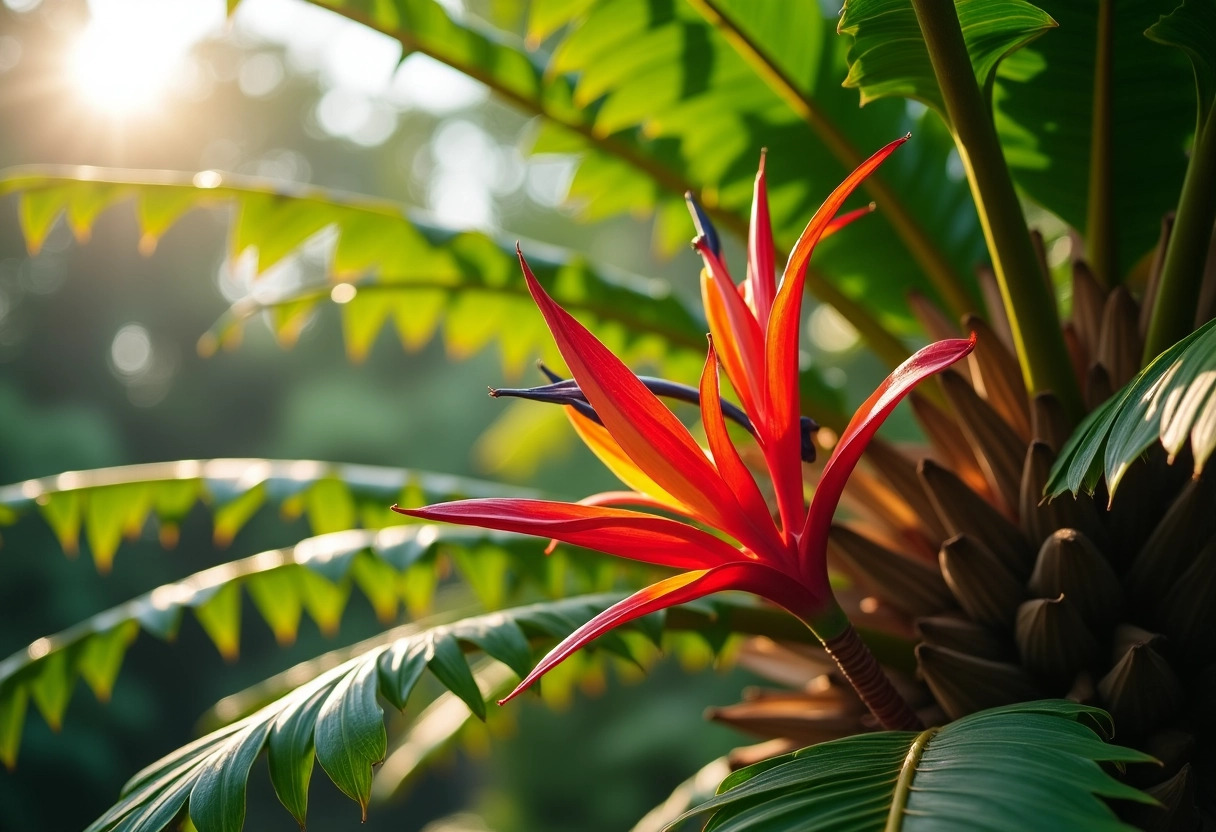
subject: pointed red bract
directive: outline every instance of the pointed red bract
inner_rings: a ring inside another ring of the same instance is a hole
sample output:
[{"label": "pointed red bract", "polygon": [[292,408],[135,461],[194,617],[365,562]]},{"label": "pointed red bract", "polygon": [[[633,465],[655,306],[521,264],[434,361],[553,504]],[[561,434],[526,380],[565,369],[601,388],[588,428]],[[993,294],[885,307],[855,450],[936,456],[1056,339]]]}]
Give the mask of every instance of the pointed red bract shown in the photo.
[{"label": "pointed red bract", "polygon": [[857,411],[842,434],[823,470],[810,507],[800,543],[802,561],[807,572],[826,581],[826,555],[827,541],[833,515],[848,478],[868,444],[887,417],[907,394],[921,381],[945,369],[970,353],[975,347],[975,334],[968,339],[952,339],[936,342],[921,349],[892,372]]},{"label": "pointed red bract", "polygon": [[908,136],[887,145],[868,159],[845,179],[822,204],[805,228],[789,258],[768,324],[765,363],[765,386],[769,396],[764,406],[766,459],[772,471],[782,521],[787,531],[801,519],[803,498],[800,458],[798,360],[802,299],[807,265],[813,249],[847,198]]},{"label": "pointed red bract", "polygon": [[754,402],[753,407],[763,407],[763,397],[760,393],[763,376],[764,352],[763,333],[752,311],[748,306],[730,277],[725,265],[709,248],[703,237],[693,244],[701,255],[713,286],[709,291],[717,290],[729,329],[711,332],[719,340],[737,345],[741,360],[743,376],[739,378],[731,377],[731,383],[738,390],[748,390],[747,399]]},{"label": "pointed red bract", "polygon": [[775,256],[768,202],[765,170],[766,152],[762,152],[755,182],[749,230],[747,283],[753,311],[761,328],[766,328],[776,291],[775,272]]},{"label": "pointed red bract", "polygon": [[752,532],[752,525],[728,488],[686,428],[628,368],[572,316],[553,301],[536,280],[522,253],[516,248],[529,290],[541,311],[574,378],[610,434],[630,458],[663,489],[715,527],[723,530],[751,548],[763,544]]},{"label": "pointed red bract", "polygon": [[738,560],[741,554],[735,547],[695,527],[678,521],[630,510],[530,499],[485,498],[442,503],[418,509],[392,508],[398,513],[426,520],[450,522],[547,537],[637,561],[684,569],[702,569]]},{"label": "pointed red bract", "polygon": [[700,407],[708,444],[718,470],[753,523],[758,535],[768,538],[766,550],[781,552],[785,547],[772,522],[769,508],[753,477],[740,457],[729,437],[722,412],[719,386],[717,357],[711,337],[708,355],[702,374],[699,390],[701,401]]},{"label": "pointed red bract", "polygon": [[615,604],[580,627],[558,644],[509,695],[499,701],[500,706],[523,692],[548,671],[589,642],[610,630],[642,616],[728,589],[748,591],[770,599],[797,616],[804,616],[824,601],[789,579],[789,575],[771,567],[756,563],[740,562],[728,564],[707,570],[683,573],[654,584]]}]

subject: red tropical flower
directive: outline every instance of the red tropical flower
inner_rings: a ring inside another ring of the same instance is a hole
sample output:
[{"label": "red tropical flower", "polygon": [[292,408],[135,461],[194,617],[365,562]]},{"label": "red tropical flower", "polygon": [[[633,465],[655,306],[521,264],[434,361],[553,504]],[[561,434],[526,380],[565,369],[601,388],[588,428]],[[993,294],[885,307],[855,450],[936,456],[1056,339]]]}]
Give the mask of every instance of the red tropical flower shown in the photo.
[{"label": "red tropical flower", "polygon": [[[806,267],[816,242],[866,210],[836,217],[845,199],[907,136],[879,150],[836,188],[814,215],[792,251],[780,285],[775,282],[763,163],[756,179],[746,281],[739,287],[731,280],[705,220],[695,245],[704,259],[703,294],[711,332],[709,350],[699,386],[699,402],[709,453],[701,448],[684,425],[637,376],[543,290],[520,252],[520,262],[530,291],[555,338],[584,406],[567,409],[581,437],[632,490],[598,495],[576,504],[530,499],[473,499],[395,511],[419,518],[538,535],[630,559],[686,570],[637,592],[593,618],[554,648],[503,702],[513,698],[573,652],[610,629],[646,614],[723,590],[744,590],[771,600],[806,622],[831,650],[845,632],[853,635],[847,650],[863,649],[830,590],[826,561],[828,530],[847,478],[884,419],[915,384],[969,354],[975,340],[946,340],[921,349],[886,379],[857,412],[836,445],[807,509],[802,476],[802,426],[798,396],[798,338]],[[719,387],[719,361],[739,397],[774,486],[778,521],[727,433]],[[877,671],[877,665],[850,668],[837,656],[855,686]],[[882,717],[879,704],[869,703],[883,721],[905,725],[916,716]],[[636,509],[660,509],[684,521]]]}]

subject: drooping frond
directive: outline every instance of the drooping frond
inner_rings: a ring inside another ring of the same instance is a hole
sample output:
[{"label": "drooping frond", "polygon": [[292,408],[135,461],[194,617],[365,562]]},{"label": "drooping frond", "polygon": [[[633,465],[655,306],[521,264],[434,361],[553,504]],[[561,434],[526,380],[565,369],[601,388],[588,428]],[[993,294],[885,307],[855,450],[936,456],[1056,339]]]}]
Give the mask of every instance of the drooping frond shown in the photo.
[{"label": "drooping frond", "polygon": [[0,760],[11,767],[15,763],[27,707],[31,701],[51,727],[59,727],[78,680],[83,680],[100,700],[108,699],[128,647],[141,630],[163,639],[173,639],[189,610],[224,657],[234,660],[240,645],[242,592],[246,593],[281,645],[293,642],[305,612],[325,634],[335,633],[353,588],[359,587],[383,623],[394,621],[403,603],[414,615],[427,611],[436,588],[436,556],[447,555],[484,606],[495,609],[526,586],[541,592],[585,591],[609,588],[624,569],[605,570],[602,561],[570,557],[565,549],[546,558],[536,541],[509,534],[431,525],[410,525],[374,530],[347,530],[307,539],[291,547],[265,552],[208,569],[97,614],[58,634],[38,639],[0,664]]},{"label": "drooping frond", "polygon": [[278,503],[286,516],[306,516],[313,532],[318,534],[360,527],[373,529],[401,523],[401,518],[387,509],[392,504],[419,505],[445,498],[536,495],[532,491],[478,480],[407,469],[314,461],[235,458],[143,464],[69,473],[0,487],[0,525],[10,524],[23,515],[37,510],[56,534],[66,552],[76,553],[82,533],[100,570],[107,571],[123,537],[139,537],[151,516],[158,521],[161,540],[168,546],[176,542],[178,526],[200,500],[214,510],[214,537],[218,545],[227,545],[261,506],[268,502]]},{"label": "drooping frond", "polygon": [[[235,259],[250,252],[259,275],[299,250],[304,243],[328,228],[337,233],[334,253],[328,269],[331,283],[311,286],[283,297],[240,301],[199,344],[204,354],[239,337],[239,324],[256,311],[269,308],[280,341],[291,344],[312,311],[332,298],[341,308],[348,353],[356,360],[366,356],[381,329],[392,323],[407,350],[421,348],[444,321],[445,342],[455,355],[471,355],[492,340],[499,341],[508,371],[516,371],[539,354],[553,357],[541,320],[534,314],[511,250],[479,232],[448,232],[411,217],[403,205],[389,201],[211,171],[196,173],[73,167],[30,167],[0,171],[0,194],[18,194],[21,225],[31,251],[37,251],[60,216],[79,239],[87,237],[98,217],[115,204],[133,202],[141,233],[140,249],[147,253],[173,224],[195,207],[229,207],[234,213],[229,255]],[[700,351],[704,325],[661,281],[609,276],[564,253],[558,259],[538,262],[539,279],[629,356],[662,361],[670,350]],[[335,293],[334,283],[347,284]]]}]

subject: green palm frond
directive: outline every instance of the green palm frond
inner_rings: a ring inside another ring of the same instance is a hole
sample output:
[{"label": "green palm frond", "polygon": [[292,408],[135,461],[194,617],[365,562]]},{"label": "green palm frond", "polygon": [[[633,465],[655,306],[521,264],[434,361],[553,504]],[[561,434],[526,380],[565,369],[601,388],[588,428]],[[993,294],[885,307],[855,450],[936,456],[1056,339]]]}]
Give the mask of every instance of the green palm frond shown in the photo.
[{"label": "green palm frond", "polygon": [[[485,698],[465,653],[478,650],[507,666],[518,677],[532,667],[532,642],[561,638],[621,597],[617,595],[592,595],[539,603],[398,634],[392,642],[379,644],[322,673],[249,716],[206,735],[137,773],[124,787],[120,801],[90,826],[86,832],[159,832],[186,811],[199,832],[234,832],[244,826],[245,786],[254,760],[266,748],[272,783],[281,802],[303,826],[307,810],[307,794],[315,757],[328,777],[365,810],[372,793],[373,766],[385,758],[389,747],[380,698],[402,710],[426,671],[480,718],[486,717]],[[627,625],[634,631],[656,639],[668,622],[663,612]],[[704,623],[719,616],[713,602],[702,602],[686,613]]]},{"label": "green palm frond", "polygon": [[1162,443],[1171,461],[1190,446],[1196,477],[1202,472],[1216,447],[1216,321],[1211,321],[1158,356],[1131,381],[1084,420],[1061,450],[1044,491],[1051,498],[1067,492],[1093,491],[1104,476],[1109,494],[1113,495],[1126,472],[1156,440]]},{"label": "green palm frond", "polygon": [[[725,37],[693,9],[677,3],[667,12],[638,0],[600,0],[541,9],[528,39],[531,46],[548,37],[544,50],[530,51],[501,33],[449,15],[433,0],[314,0],[319,4],[398,39],[406,50],[423,52],[481,81],[507,101],[543,120],[533,152],[573,154],[579,158],[569,197],[589,220],[627,212],[655,216],[655,237],[668,251],[688,240],[687,214],[681,198],[686,190],[697,191],[717,223],[740,236],[746,235],[752,183],[761,147],[767,147],[774,226],[779,244],[790,246],[819,202],[850,169],[734,49]],[[798,41],[807,54],[804,92],[850,131],[843,139],[869,151],[910,130],[918,137],[883,173],[901,204],[913,206],[922,231],[911,258],[882,213],[865,221],[883,243],[858,247],[844,239],[825,242],[808,277],[808,289],[847,317],[884,361],[897,365],[908,353],[893,332],[911,332],[914,325],[902,297],[908,288],[937,293],[916,263],[934,261],[933,273],[967,274],[984,247],[966,184],[944,176],[952,143],[939,123],[909,116],[901,106],[873,107],[857,114],[854,98],[838,86],[846,71],[830,21],[811,0],[798,0],[801,18],[814,25]],[[528,60],[540,79],[531,99],[493,72],[497,66],[520,66]],[[953,304],[972,292],[970,280],[950,276],[937,281]],[[451,31],[456,42],[485,44],[478,49],[453,52],[443,40]]]},{"label": "green palm frond", "polygon": [[[250,251],[259,275],[292,254],[321,231],[332,228],[338,236],[328,270],[331,281],[350,284],[333,299],[341,303],[348,352],[356,361],[366,355],[379,331],[391,320],[407,350],[423,347],[446,317],[445,340],[452,352],[465,357],[497,339],[509,371],[516,371],[539,353],[555,363],[560,361],[539,315],[533,314],[514,250],[476,232],[451,233],[411,217],[403,205],[384,200],[209,171],[197,173],[90,168],[32,167],[0,172],[0,194],[18,194],[22,228],[31,251],[37,251],[60,216],[79,238],[85,238],[102,212],[119,203],[133,202],[145,253],[187,212],[197,207],[226,207],[234,211],[229,254],[235,259]],[[614,349],[635,360],[663,361],[671,350],[703,353],[705,324],[660,281],[603,274],[580,260],[539,246],[528,254],[540,281],[566,306],[598,331]],[[308,287],[281,300],[262,303],[250,299],[239,303],[199,345],[204,354],[239,335],[239,323],[255,312],[269,308],[279,339],[290,344],[314,308],[330,299],[333,283]]]},{"label": "green palm frond", "polygon": [[176,543],[178,526],[200,500],[214,510],[214,535],[217,545],[227,545],[250,518],[267,502],[278,503],[286,517],[305,516],[314,534],[341,531],[361,526],[372,529],[401,524],[405,519],[389,510],[391,503],[413,506],[450,499],[501,496],[537,496],[535,491],[478,480],[408,469],[302,460],[239,459],[235,458],[142,464],[68,473],[0,487],[0,526],[36,510],[52,528],[66,552],[77,552],[82,531],[99,570],[108,571],[122,538],[139,537],[151,517],[156,517],[164,544]]},{"label": "green palm frond", "polygon": [[705,829],[725,832],[748,830],[805,829],[914,831],[977,828],[998,832],[1135,829],[1119,820],[1101,798],[1114,798],[1152,804],[1154,799],[1112,777],[1100,764],[1155,762],[1148,754],[1103,742],[1114,733],[1109,716],[1098,709],[1063,700],[1047,700],[984,711],[924,732],[888,732],[859,735],[821,744],[734,772],[720,785],[719,794],[683,817],[711,813]]},{"label": "green palm frond", "polygon": [[607,590],[627,571],[615,562],[574,557],[566,547],[546,558],[537,540],[509,534],[429,525],[409,525],[377,530],[350,530],[309,538],[291,547],[264,552],[205,570],[95,615],[58,634],[39,639],[0,663],[0,759],[10,766],[15,763],[27,705],[31,700],[50,726],[59,727],[78,679],[82,679],[100,700],[107,701],[128,647],[141,630],[165,640],[174,638],[188,609],[224,657],[235,660],[240,645],[242,589],[281,644],[293,642],[305,612],[325,634],[335,634],[353,587],[361,589],[382,622],[394,621],[403,602],[414,616],[427,611],[436,587],[436,560],[441,554],[452,562],[485,607],[496,608],[528,587],[540,592]]}]

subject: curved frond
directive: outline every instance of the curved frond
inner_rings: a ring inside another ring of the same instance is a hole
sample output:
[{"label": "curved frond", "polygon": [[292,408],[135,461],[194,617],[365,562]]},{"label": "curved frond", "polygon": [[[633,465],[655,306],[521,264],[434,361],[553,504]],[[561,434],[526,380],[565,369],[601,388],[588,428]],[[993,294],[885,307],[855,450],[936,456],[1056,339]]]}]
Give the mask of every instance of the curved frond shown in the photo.
[{"label": "curved frond", "polygon": [[1061,450],[1044,491],[1051,498],[1066,492],[1093,491],[1105,475],[1108,492],[1113,496],[1125,472],[1158,439],[1173,461],[1189,445],[1193,454],[1195,476],[1201,474],[1216,447],[1216,321],[1211,321],[1162,353],[1123,388],[1084,420]]},{"label": "curved frond", "polygon": [[[413,524],[374,530],[350,530],[309,538],[292,547],[265,552],[205,570],[97,614],[58,634],[41,638],[0,663],[0,713],[10,717],[0,721],[0,758],[10,767],[15,763],[27,704],[31,700],[50,726],[59,727],[78,679],[82,679],[100,700],[107,701],[128,647],[141,630],[162,639],[174,639],[186,610],[191,612],[225,659],[235,659],[240,645],[242,589],[281,644],[292,643],[305,612],[327,635],[336,632],[353,587],[361,589],[382,622],[394,621],[403,603],[415,615],[428,610],[435,587],[435,560],[440,553],[448,556],[484,605],[494,608],[527,585],[542,591],[604,589],[623,571],[604,569],[602,561],[570,558],[564,550],[546,557],[535,539],[475,529]],[[346,657],[340,650],[334,658],[324,657],[309,667],[326,669]],[[284,677],[298,679],[300,670]]]},{"label": "curved frond", "polygon": [[374,529],[402,523],[400,517],[387,509],[394,501],[409,506],[466,497],[537,496],[535,491],[478,480],[409,469],[300,460],[236,458],[142,464],[67,473],[0,487],[0,526],[36,510],[46,520],[69,555],[77,552],[82,532],[99,569],[107,571],[122,539],[140,536],[149,519],[155,515],[163,544],[174,545],[179,524],[200,501],[214,508],[214,540],[221,546],[228,545],[248,520],[267,502],[277,503],[288,517],[305,515],[314,533],[334,532],[361,526]]},{"label": "curved frond", "polygon": [[996,832],[1135,829],[1119,820],[1101,797],[1152,803],[1154,799],[1110,776],[1099,763],[1156,762],[1144,753],[1104,742],[1113,733],[1109,716],[1098,709],[1063,700],[1047,700],[984,711],[929,731],[863,734],[817,745],[737,771],[722,781],[718,795],[682,817],[711,813],[706,828],[721,832],[767,829],[902,830],[973,829],[982,817],[984,829]]},{"label": "curved frond", "polygon": [[[377,645],[299,685],[294,690],[239,721],[208,734],[137,773],[125,786],[120,801],[90,826],[86,832],[159,832],[186,810],[199,832],[235,832],[243,827],[246,784],[253,761],[266,748],[272,783],[283,806],[303,825],[314,758],[338,788],[366,809],[372,790],[373,766],[385,759],[389,748],[380,698],[402,710],[422,677],[428,673],[480,718],[485,718],[485,692],[479,685],[466,654],[476,649],[507,666],[518,677],[531,668],[531,642],[561,638],[621,597],[617,595],[594,595],[544,602],[405,633],[388,643]],[[638,632],[652,634],[664,627],[662,615],[630,625]]]},{"label": "curved frond", "polygon": [[[470,355],[492,340],[500,341],[507,370],[518,370],[538,353],[554,356],[540,317],[533,313],[513,249],[477,232],[452,233],[415,219],[398,203],[306,186],[294,186],[214,171],[196,173],[73,167],[31,167],[0,171],[0,194],[19,194],[22,225],[30,251],[37,251],[60,215],[79,238],[87,237],[98,216],[117,203],[133,201],[140,226],[142,251],[152,251],[159,237],[187,212],[196,207],[231,207],[234,212],[230,250],[233,260],[250,252],[258,275],[292,254],[323,230],[334,229],[337,238],[329,271],[332,281],[350,284],[332,299],[342,305],[347,350],[354,360],[364,358],[382,327],[392,323],[407,350],[423,347],[446,318],[445,341],[455,355]],[[704,324],[659,281],[602,274],[577,258],[563,255],[553,260],[538,259],[538,276],[565,304],[609,336],[624,353],[662,359],[671,347],[702,351]],[[273,309],[272,321],[281,342],[292,343],[313,310],[331,298],[332,284],[309,287],[288,299],[249,300],[239,303],[198,346],[203,353],[213,352],[220,343],[236,343],[240,322],[262,308]]]}]

